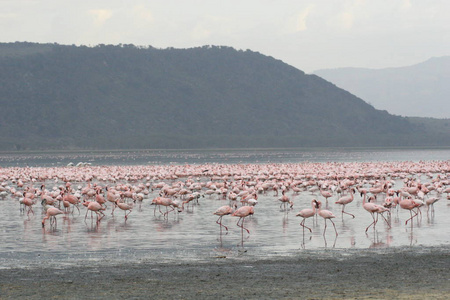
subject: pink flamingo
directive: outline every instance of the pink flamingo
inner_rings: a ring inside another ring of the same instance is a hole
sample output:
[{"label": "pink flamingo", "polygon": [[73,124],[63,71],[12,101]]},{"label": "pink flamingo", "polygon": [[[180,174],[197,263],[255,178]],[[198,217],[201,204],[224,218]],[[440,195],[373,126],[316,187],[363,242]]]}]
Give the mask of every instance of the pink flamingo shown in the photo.
[{"label": "pink flamingo", "polygon": [[106,207],[106,201],[107,201],[101,193],[101,189],[97,189],[96,191],[95,200],[103,206],[105,205]]},{"label": "pink flamingo", "polygon": [[410,212],[411,217],[410,218],[406,220],[405,225],[407,225],[408,221],[412,220],[413,218],[419,214],[419,211],[416,212],[414,216],[412,213],[413,209],[420,206],[420,204],[415,202],[413,199],[405,198],[407,199],[402,199],[399,203],[400,207],[404,209],[409,210]]},{"label": "pink flamingo", "polygon": [[332,219],[336,217],[331,211],[327,210],[322,210],[321,208],[322,204],[321,201],[316,201],[316,206],[318,209],[318,215],[322,217],[325,221],[325,226],[323,235],[325,235],[326,230],[327,226],[327,220],[330,220],[333,225],[335,230],[336,236],[338,236],[338,233],[335,224]]},{"label": "pink flamingo", "polygon": [[[243,206],[239,208],[231,215],[234,216],[239,217],[239,219],[237,223],[237,226],[243,228],[241,229],[245,229],[249,234],[251,232],[246,228],[244,226],[244,220],[247,216],[255,214],[254,213],[254,207],[252,206]],[[241,222],[241,224],[238,223]]]},{"label": "pink flamingo", "polygon": [[22,204],[26,207],[28,207],[27,214],[28,217],[30,213],[31,212],[34,216],[34,212],[32,208],[32,207],[35,203],[35,201],[27,196],[25,192],[23,194],[24,198],[21,200],[21,204]]},{"label": "pink flamingo", "polygon": [[[125,211],[125,220],[127,220],[128,216],[132,211],[133,205],[128,203],[125,203],[120,200],[116,200],[115,204],[122,210]],[[129,211],[128,213],[126,212]]]},{"label": "pink flamingo", "polygon": [[431,205],[432,212],[433,214],[434,210],[434,203],[438,201],[440,199],[436,197],[433,197],[426,199],[425,202],[427,206],[427,215],[430,208]]},{"label": "pink flamingo", "polygon": [[335,204],[339,204],[342,205],[342,217],[344,213],[350,215],[354,218],[356,217],[352,214],[344,211],[346,205],[352,202],[354,198],[353,194],[355,191],[354,189],[350,189],[350,194],[342,197],[338,199],[335,203]]},{"label": "pink flamingo", "polygon": [[312,209],[309,208],[303,209],[298,213],[295,215],[303,218],[303,219],[300,223],[300,224],[303,228],[303,233],[305,226],[311,232],[312,232],[311,228],[310,228],[306,226],[305,225],[306,218],[308,218],[313,217],[316,213],[316,200],[314,199],[311,201]]},{"label": "pink flamingo", "polygon": [[240,202],[244,205],[254,206],[258,203],[257,198],[258,200],[258,197],[256,193],[252,193],[244,197],[243,198]]},{"label": "pink flamingo", "polygon": [[282,196],[277,200],[281,201],[280,208],[281,210],[281,206],[284,206],[284,209],[288,208],[286,207],[288,203],[290,204],[290,208],[293,208],[294,203],[291,201],[289,197],[285,195],[285,191],[283,189],[282,194]]},{"label": "pink flamingo", "polygon": [[232,214],[233,212],[233,208],[227,205],[224,206],[222,206],[216,210],[213,214],[216,215],[220,216],[219,217],[216,222],[218,224],[222,227],[222,226],[228,231],[228,227],[222,224],[222,220],[223,216]]},{"label": "pink flamingo", "polygon": [[106,199],[107,201],[112,203],[112,208],[111,215],[114,215],[114,211],[116,207],[115,202],[116,204],[116,199],[117,201],[120,197],[120,194],[116,193],[117,192],[113,189],[108,188],[110,187],[106,187]]},{"label": "pink flamingo", "polygon": [[[373,199],[372,198],[371,196],[366,204],[366,191],[362,191],[361,195],[364,194],[363,201],[363,208],[370,213],[373,219],[373,222],[366,228],[365,232],[367,232],[369,228],[373,225],[375,229],[375,226],[378,220],[378,215],[377,215],[376,219],[374,214],[376,213],[380,214],[385,211],[388,211],[388,209],[376,204],[369,202]],[[386,219],[385,220],[389,226],[390,226]],[[382,214],[383,218],[385,217]]]},{"label": "pink flamingo", "polygon": [[[75,207],[76,207],[80,214],[80,208],[79,210],[78,205],[80,201],[75,195],[71,194],[70,194],[69,190],[65,190],[66,194],[63,195],[63,199],[62,197],[63,202],[66,201],[73,205]],[[73,214],[73,210],[72,208],[72,212]]]},{"label": "pink flamingo", "polygon": [[[154,214],[155,216],[156,210],[156,206],[160,207],[159,208],[160,213],[164,215],[164,218],[177,207],[178,209],[178,211],[182,211],[182,207],[181,209],[178,204],[173,201],[172,199],[163,197],[157,197],[153,199],[151,205],[155,205]],[[164,214],[161,210],[161,206],[165,206],[166,207],[166,211]],[[172,208],[170,209],[172,210],[168,210],[168,207]]]},{"label": "pink flamingo", "polygon": [[329,191],[324,190],[320,189],[320,193],[324,198],[325,196],[326,202],[327,207],[328,205],[328,198],[332,197],[332,193]]},{"label": "pink flamingo", "polygon": [[195,194],[188,194],[183,198],[185,199],[182,203],[182,207],[184,211],[184,204],[188,204],[187,205],[189,209],[189,203],[195,199],[197,198],[193,195]]},{"label": "pink flamingo", "polygon": [[83,205],[87,207],[86,215],[85,216],[85,220],[86,220],[88,212],[91,211],[91,213],[94,212],[97,214],[97,222],[98,222],[105,216],[103,212],[104,209],[105,211],[105,207],[104,207],[99,203],[95,201],[86,201],[82,203],[84,204]]},{"label": "pink flamingo", "polygon": [[43,218],[42,223],[42,227],[45,227],[45,220],[50,219],[50,224],[52,224],[54,219],[55,226],[56,228],[56,215],[63,214],[64,214],[64,212],[57,208],[53,206],[49,206],[45,205],[44,209],[46,210],[46,216]]},{"label": "pink flamingo", "polygon": [[41,185],[41,196],[40,194],[41,200],[41,204],[43,200],[45,203],[49,205],[53,205],[54,204],[56,200],[54,198],[47,194],[47,190],[45,189],[45,185]]}]

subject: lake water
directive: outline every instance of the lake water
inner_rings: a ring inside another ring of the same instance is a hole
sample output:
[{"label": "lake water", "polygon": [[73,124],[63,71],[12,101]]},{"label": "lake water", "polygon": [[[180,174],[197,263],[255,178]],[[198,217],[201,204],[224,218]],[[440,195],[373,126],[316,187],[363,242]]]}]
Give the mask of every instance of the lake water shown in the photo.
[{"label": "lake water", "polygon": [[[295,205],[292,210],[281,209],[278,198],[273,191],[258,195],[258,203],[255,207],[255,214],[245,220],[245,226],[250,230],[249,234],[236,226],[237,217],[225,216],[222,223],[229,227],[228,232],[216,224],[217,217],[212,213],[219,207],[229,203],[215,195],[205,195],[199,199],[199,203],[178,214],[172,212],[166,219],[150,205],[152,199],[158,196],[159,190],[154,190],[143,200],[140,210],[136,205],[126,222],[123,212],[116,209],[115,215],[111,216],[111,204],[106,211],[106,216],[98,223],[88,215],[85,221],[86,208],[81,207],[81,212],[57,217],[57,226],[40,226],[43,216],[41,204],[37,203],[34,207],[35,214],[28,216],[20,211],[19,199],[10,195],[0,198],[0,267],[40,267],[44,265],[59,266],[120,263],[128,261],[146,262],[198,261],[229,258],[238,259],[261,259],[320,251],[327,253],[338,251],[350,254],[371,249],[393,249],[429,247],[448,247],[450,243],[450,204],[445,194],[439,195],[440,199],[435,205],[435,212],[431,215],[423,206],[421,217],[405,226],[404,222],[410,216],[409,211],[392,209],[391,229],[381,218],[375,229],[371,228],[365,234],[365,229],[372,221],[371,215],[363,209],[361,195],[355,194],[355,200],[346,207],[346,211],[355,215],[355,220],[347,215],[341,216],[341,207],[333,202],[338,198],[337,193],[330,198],[328,209],[336,214],[335,222],[338,234],[337,238],[330,223],[324,235],[324,219],[308,219],[305,224],[313,230],[303,232],[299,225],[301,218],[295,216],[299,210],[310,207],[311,199],[325,200],[318,193],[302,192],[298,194],[288,193]],[[446,161],[450,160],[450,149],[422,149],[418,150],[396,149],[337,149],[331,150],[279,149],[273,150],[149,151],[130,151],[43,153],[0,153],[0,167],[62,168],[71,163],[87,162],[92,166],[184,165],[221,164],[293,164],[309,162],[345,162]],[[44,182],[48,190],[59,186],[64,182],[55,180],[43,182],[34,181],[32,185],[38,188]],[[417,174],[422,183],[432,180],[424,174]],[[404,185],[402,179],[394,179],[397,190]],[[9,180],[4,185],[12,186],[16,183]],[[209,177],[195,179],[209,182]],[[437,196],[435,192],[431,192],[428,197]],[[149,179],[152,184],[161,180]],[[73,185],[86,185],[85,181]],[[450,176],[448,172],[442,176]]]}]

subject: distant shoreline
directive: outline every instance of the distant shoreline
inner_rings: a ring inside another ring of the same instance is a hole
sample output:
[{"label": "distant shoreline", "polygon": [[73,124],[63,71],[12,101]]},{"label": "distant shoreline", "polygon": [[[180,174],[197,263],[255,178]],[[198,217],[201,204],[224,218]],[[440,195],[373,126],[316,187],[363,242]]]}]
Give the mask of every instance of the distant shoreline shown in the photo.
[{"label": "distant shoreline", "polygon": [[171,152],[184,151],[212,151],[210,152],[219,151],[243,151],[241,152],[250,151],[321,151],[344,150],[355,150],[359,151],[366,150],[442,150],[446,150],[450,149],[450,146],[433,146],[429,147],[425,146],[401,146],[393,147],[395,146],[365,147],[302,147],[280,148],[197,148],[199,149],[191,148],[181,149],[171,148],[165,149],[165,148],[135,149],[59,149],[37,150],[0,150],[0,154],[16,154],[53,153],[97,153],[110,152],[114,153],[127,152],[152,152],[167,151]]}]

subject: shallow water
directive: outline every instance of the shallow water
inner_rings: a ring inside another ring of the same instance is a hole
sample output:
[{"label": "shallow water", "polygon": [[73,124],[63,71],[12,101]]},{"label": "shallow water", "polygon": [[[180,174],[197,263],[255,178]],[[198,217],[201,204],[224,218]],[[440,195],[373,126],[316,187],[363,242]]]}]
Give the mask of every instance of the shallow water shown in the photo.
[{"label": "shallow water", "polygon": [[424,149],[364,149],[356,148],[314,149],[278,149],[274,150],[260,149],[238,150],[163,150],[115,151],[51,152],[44,152],[14,153],[0,152],[0,167],[16,167],[44,167],[65,166],[70,163],[76,164],[81,162],[96,165],[136,165],[159,164],[194,164],[217,163],[233,164],[238,163],[288,163],[311,162],[361,162],[384,161],[411,161],[448,160],[450,156],[450,148]]},{"label": "shallow water", "polygon": [[[217,258],[256,259],[296,255],[310,251],[338,251],[352,253],[374,248],[383,249],[392,249],[404,247],[450,246],[450,201],[446,200],[445,193],[436,204],[434,213],[427,213],[427,209],[423,206],[421,216],[411,224],[405,225],[409,212],[401,209],[392,211],[391,229],[381,217],[375,229],[371,228],[365,234],[365,229],[372,221],[371,215],[362,208],[362,198],[356,193],[354,201],[346,206],[346,211],[355,215],[355,219],[348,215],[340,216],[341,207],[333,202],[337,197],[330,198],[328,209],[336,214],[335,223],[338,234],[336,238],[332,224],[328,223],[327,230],[324,235],[324,220],[320,218],[316,220],[308,219],[305,224],[313,229],[311,233],[299,226],[301,218],[294,215],[300,210],[309,207],[313,198],[326,202],[322,196],[304,191],[298,195],[288,194],[294,200],[294,208],[290,210],[282,209],[273,191],[263,194],[259,194],[254,216],[247,218],[244,223],[250,234],[236,226],[237,218],[229,216],[223,217],[223,224],[229,227],[228,232],[216,223],[217,217],[212,213],[219,207],[229,203],[215,195],[201,197],[198,205],[191,206],[181,213],[171,212],[166,220],[151,204],[151,200],[158,195],[156,190],[145,198],[140,210],[137,204],[126,222],[123,212],[116,209],[115,215],[111,216],[111,206],[107,209],[105,218],[98,223],[89,214],[85,220],[86,209],[81,206],[81,213],[75,212],[66,216],[57,215],[57,226],[41,226],[42,210],[41,205],[35,205],[33,216],[20,212],[18,199],[8,196],[0,200],[0,245],[0,267],[40,267],[50,265],[54,267],[85,264],[115,264],[129,261],[138,262],[150,261],[155,262],[200,261]],[[315,156],[310,152],[277,151],[273,152],[242,152],[232,151],[228,157],[227,152],[218,151],[212,154],[188,152],[171,152],[150,162],[146,155],[132,161],[139,164],[144,160],[149,163],[164,160],[168,163],[216,162],[223,163],[241,161],[258,162],[297,161],[337,161],[338,156],[342,159],[341,152],[321,152]],[[13,156],[2,157],[4,165],[65,165],[67,161],[73,161],[73,156],[66,157],[62,154],[55,156],[44,154],[37,156],[32,155],[27,158],[19,157],[14,161]],[[401,161],[402,151],[365,151],[345,152],[348,161],[388,161],[387,157],[396,157]],[[403,151],[404,160],[439,160],[443,157],[449,158],[449,150]],[[109,160],[100,160],[97,153],[92,157],[83,153],[84,161],[89,161],[93,164],[126,164],[130,153],[118,155]],[[46,187],[59,186],[61,182],[46,182]],[[404,183],[396,180],[395,188],[400,188]],[[430,180],[422,175],[422,182]],[[428,196],[435,196],[434,192]]]}]

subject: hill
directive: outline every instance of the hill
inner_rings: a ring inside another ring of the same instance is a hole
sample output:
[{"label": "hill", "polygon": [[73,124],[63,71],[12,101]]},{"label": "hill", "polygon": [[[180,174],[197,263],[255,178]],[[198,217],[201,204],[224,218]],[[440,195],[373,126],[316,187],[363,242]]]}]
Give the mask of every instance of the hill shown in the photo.
[{"label": "hill", "polygon": [[132,45],[99,45],[95,47],[24,43],[2,43],[0,47],[0,76],[2,84],[0,88],[0,150],[53,149],[220,148],[334,146],[399,146],[450,145],[449,134],[430,131],[427,127],[376,109],[362,100],[315,75],[309,75],[280,61],[256,52],[236,50],[230,47],[210,46],[188,49],[163,49],[136,47]]},{"label": "hill", "polygon": [[313,73],[333,83],[372,104],[376,108],[386,110],[390,113],[403,116],[420,117],[450,118],[450,103],[449,99],[450,91],[450,85],[447,84],[450,80],[450,56],[444,57],[432,58],[422,63],[406,67],[381,69],[345,68],[318,70]]}]

